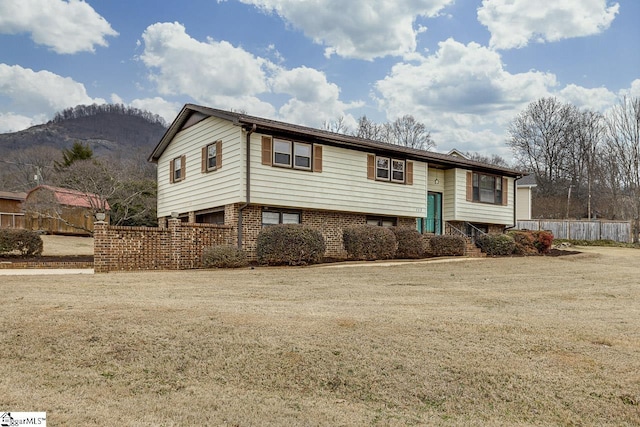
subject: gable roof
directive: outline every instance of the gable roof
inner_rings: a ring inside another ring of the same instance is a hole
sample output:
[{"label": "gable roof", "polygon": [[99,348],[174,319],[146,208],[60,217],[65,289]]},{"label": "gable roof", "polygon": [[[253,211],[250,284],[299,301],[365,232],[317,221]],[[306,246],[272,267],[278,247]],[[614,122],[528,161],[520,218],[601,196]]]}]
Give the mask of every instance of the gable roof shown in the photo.
[{"label": "gable roof", "polygon": [[222,110],[191,104],[186,104],[155,147],[148,160],[156,164],[161,155],[178,132],[185,128],[209,117],[215,117],[229,121],[248,130],[254,127],[256,132],[302,139],[308,142],[313,142],[358,150],[390,155],[402,156],[409,159],[424,161],[435,167],[446,168],[459,167],[519,178],[527,174],[520,171],[479,162],[460,157],[411,148],[308,127]]},{"label": "gable roof", "polygon": [[537,187],[537,183],[536,178],[534,174],[530,174],[523,177],[517,180],[516,183],[517,187]]},{"label": "gable roof", "polygon": [[[53,195],[57,203],[68,206],[87,208],[91,209],[100,206],[100,199],[98,195],[90,193],[85,193],[78,191],[65,188],[49,186],[50,185],[40,185],[30,190],[27,196],[27,198],[34,192],[42,189],[50,191]],[[111,208],[106,200],[105,203],[105,207],[108,211]]]},{"label": "gable roof", "polygon": [[9,200],[23,201],[26,199],[27,193],[21,192],[14,192],[0,191],[0,199]]}]

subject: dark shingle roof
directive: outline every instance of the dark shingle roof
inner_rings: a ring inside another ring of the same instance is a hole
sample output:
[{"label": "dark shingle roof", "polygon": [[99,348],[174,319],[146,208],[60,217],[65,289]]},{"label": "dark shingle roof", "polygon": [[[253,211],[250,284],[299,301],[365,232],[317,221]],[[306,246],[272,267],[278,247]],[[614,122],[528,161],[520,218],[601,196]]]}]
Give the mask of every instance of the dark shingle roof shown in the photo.
[{"label": "dark shingle roof", "polygon": [[407,158],[428,162],[430,165],[446,168],[457,167],[501,174],[507,176],[518,177],[525,174],[520,171],[470,160],[455,156],[410,148],[406,147],[308,127],[222,110],[190,104],[186,104],[166,132],[149,157],[149,161],[156,163],[170,142],[181,129],[193,113],[198,113],[204,117],[212,116],[228,120],[239,126],[250,129],[255,125],[257,132],[302,138],[308,141],[365,151],[381,153],[388,153],[392,155],[402,155]]}]

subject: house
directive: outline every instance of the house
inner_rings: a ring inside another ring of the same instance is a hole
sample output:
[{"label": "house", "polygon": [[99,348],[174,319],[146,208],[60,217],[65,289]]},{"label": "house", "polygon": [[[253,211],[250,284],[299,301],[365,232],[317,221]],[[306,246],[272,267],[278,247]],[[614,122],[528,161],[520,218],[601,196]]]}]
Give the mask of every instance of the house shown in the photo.
[{"label": "house", "polygon": [[30,230],[41,231],[51,234],[82,235],[92,235],[95,212],[106,211],[110,209],[107,201],[95,194],[85,193],[69,189],[44,185],[39,185],[28,192],[25,200],[26,220],[25,228]]},{"label": "house", "polygon": [[19,192],[12,192],[0,191],[0,228],[24,228],[24,215],[22,205],[26,198],[27,193]]},{"label": "house", "polygon": [[523,175],[518,171],[473,161],[464,158],[419,150],[222,110],[186,104],[148,158],[157,164],[159,224],[164,224],[171,216],[187,222],[224,224],[235,228],[239,245],[253,254],[257,235],[264,226],[281,223],[303,223],[320,229],[327,240],[327,256],[344,256],[342,229],[347,226],[362,224],[413,227],[424,233],[465,233],[475,230],[498,233],[515,224],[515,180]]},{"label": "house", "polygon": [[535,175],[531,174],[532,175],[527,175],[521,178],[516,181],[516,220],[530,220],[532,216],[532,191],[537,185]]}]

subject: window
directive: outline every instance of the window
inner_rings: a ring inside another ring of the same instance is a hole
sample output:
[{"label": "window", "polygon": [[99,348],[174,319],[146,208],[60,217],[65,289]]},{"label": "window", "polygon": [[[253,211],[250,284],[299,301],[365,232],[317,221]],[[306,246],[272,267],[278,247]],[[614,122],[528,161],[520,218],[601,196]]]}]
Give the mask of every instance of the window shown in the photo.
[{"label": "window", "polygon": [[389,180],[389,165],[390,159],[383,157],[376,157],[376,179],[383,180]]},{"label": "window", "polygon": [[222,165],[222,142],[223,141],[219,140],[215,142],[207,145],[202,148],[201,161],[202,159],[201,168],[202,173],[206,173],[212,171],[220,169]]},{"label": "window", "polygon": [[369,179],[374,179],[372,171],[374,159],[375,158],[375,180],[389,181],[399,183],[405,183],[411,185],[413,177],[412,174],[413,166],[412,162],[408,162],[403,160],[386,157],[368,155],[368,167],[370,170],[368,174]]},{"label": "window", "polygon": [[473,172],[474,173],[468,172],[467,177],[468,194],[471,189],[471,197],[467,197],[470,201],[493,204],[506,204],[506,190],[506,183],[504,178],[497,176]]},{"label": "window", "polygon": [[391,180],[395,182],[399,182],[403,183],[405,179],[404,178],[405,174],[404,169],[405,171],[405,162],[401,160],[394,160],[396,159],[392,160],[392,173]]},{"label": "window", "polygon": [[291,158],[291,141],[280,140],[278,139],[274,139],[273,156],[273,164],[279,166],[292,167]]},{"label": "window", "polygon": [[310,144],[300,143],[294,143],[294,167],[297,168],[311,170],[312,147]]},{"label": "window", "polygon": [[262,213],[262,227],[267,226],[279,224],[301,224],[301,216],[299,212],[278,211],[270,210],[264,210]]},{"label": "window", "polygon": [[390,227],[396,226],[397,222],[397,218],[393,217],[371,216],[367,216],[366,221],[368,225],[373,225],[377,226]]},{"label": "window", "polygon": [[171,160],[169,165],[170,173],[170,182],[172,183],[181,181],[185,179],[186,172],[185,168],[186,162],[186,156],[181,156]]},{"label": "window", "polygon": [[262,136],[262,164],[264,165],[306,170],[316,172],[322,172],[322,146],[306,143],[273,138],[266,136]]}]

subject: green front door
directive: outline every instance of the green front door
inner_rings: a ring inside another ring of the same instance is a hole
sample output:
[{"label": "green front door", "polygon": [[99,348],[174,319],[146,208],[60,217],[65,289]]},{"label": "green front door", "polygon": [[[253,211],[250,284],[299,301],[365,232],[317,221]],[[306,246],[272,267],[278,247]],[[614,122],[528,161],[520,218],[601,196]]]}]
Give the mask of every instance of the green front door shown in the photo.
[{"label": "green front door", "polygon": [[427,199],[427,215],[425,227],[425,233],[433,233],[438,235],[442,234],[442,193],[430,192],[429,191]]}]

